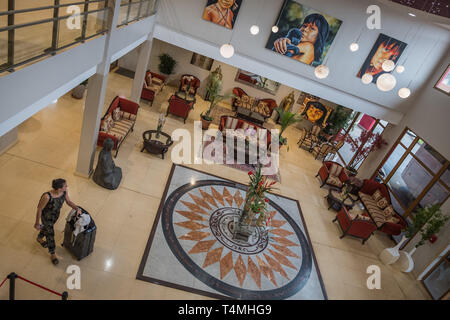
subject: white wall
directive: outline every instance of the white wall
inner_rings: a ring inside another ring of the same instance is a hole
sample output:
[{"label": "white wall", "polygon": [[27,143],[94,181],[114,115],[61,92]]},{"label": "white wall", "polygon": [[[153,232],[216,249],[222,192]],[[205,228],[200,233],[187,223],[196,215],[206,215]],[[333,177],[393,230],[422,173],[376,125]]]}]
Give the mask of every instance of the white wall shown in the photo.
[{"label": "white wall", "polygon": [[[431,24],[419,23],[404,12],[400,13],[390,8],[382,11],[382,30],[369,30],[365,27],[366,19],[366,7],[373,3],[368,0],[342,0],[338,1],[318,0],[304,0],[300,2],[342,20],[343,24],[335,39],[326,63],[332,71],[327,79],[319,80],[314,77],[312,67],[292,60],[265,49],[265,44],[284,0],[247,0],[243,2],[233,31],[201,19],[205,1],[187,0],[166,0],[160,2],[157,24],[186,36],[178,43],[188,49],[195,40],[202,40],[217,51],[219,46],[230,41],[235,48],[237,57],[246,57],[263,64],[249,64],[248,70],[310,93],[388,121],[394,123],[400,123],[401,115],[388,110],[403,110],[409,104],[398,97],[397,90],[402,86],[406,86],[411,78],[416,78],[412,85],[413,93],[423,83],[445,52],[448,44],[448,31]],[[408,56],[405,72],[397,77],[398,81],[397,89],[387,93],[380,92],[375,85],[364,86],[356,75],[380,32],[409,43],[404,57]],[[162,29],[157,28],[156,37],[169,42],[177,41],[176,37],[168,34]],[[352,54],[347,47],[357,38],[361,31],[360,50]],[[256,23],[260,26],[260,33],[253,37],[249,32],[250,26]],[[238,59],[232,59],[233,65],[237,65]],[[426,56],[426,63],[422,65]]]}]

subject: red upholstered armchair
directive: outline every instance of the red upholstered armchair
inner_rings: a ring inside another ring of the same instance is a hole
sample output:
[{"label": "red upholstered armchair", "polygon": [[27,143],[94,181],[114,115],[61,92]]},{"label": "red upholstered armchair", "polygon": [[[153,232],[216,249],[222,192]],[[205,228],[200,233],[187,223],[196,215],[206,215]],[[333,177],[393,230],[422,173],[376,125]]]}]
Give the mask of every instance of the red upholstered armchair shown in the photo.
[{"label": "red upholstered armchair", "polygon": [[343,205],[342,208],[337,214],[333,222],[338,221],[343,233],[340,238],[341,239],[347,235],[350,235],[362,239],[362,244],[364,244],[373,233],[377,229],[375,224],[369,219],[364,219],[358,216],[352,217]]},{"label": "red upholstered armchair", "polygon": [[388,189],[385,184],[379,183],[373,180],[366,179],[363,181],[363,185],[358,194],[361,202],[364,206],[379,230],[389,235],[399,235],[402,229],[406,228],[407,224],[403,217],[393,210],[393,216],[394,220],[398,220],[398,222],[386,221],[385,216],[382,209],[378,206],[377,202],[373,199],[373,195],[378,189],[381,194],[387,201],[389,207],[392,203]]},{"label": "red upholstered armchair", "polygon": [[156,95],[157,94],[161,91],[164,86],[165,78],[165,76],[149,71],[147,71],[145,76],[144,83],[141,94],[142,99],[150,101],[152,106],[152,104],[154,99]]},{"label": "red upholstered armchair", "polygon": [[178,116],[183,118],[185,123],[190,111],[192,110],[194,105],[194,101],[192,101],[188,102],[188,101],[178,97],[176,95],[172,95],[169,100],[169,105],[167,109],[166,116],[170,113]]},{"label": "red upholstered armchair", "polygon": [[[100,129],[97,142],[97,146],[103,146],[103,143],[106,138],[111,138],[114,143],[114,149],[116,150],[115,157],[117,156],[118,150],[128,134],[133,131],[139,107],[138,104],[130,100],[117,96],[113,100],[105,114],[101,120]],[[118,113],[116,109],[120,110]]]},{"label": "red upholstered armchair", "polygon": [[316,175],[321,181],[321,187],[326,184],[338,188],[342,188],[343,184],[349,179],[345,172],[344,168],[340,164],[336,162],[330,161],[324,161],[322,166],[319,170],[318,174]]},{"label": "red upholstered armchair", "polygon": [[183,74],[185,75],[182,75],[180,80],[179,91],[186,92],[186,90],[188,90],[188,94],[196,96],[195,95],[199,87],[200,87],[200,80],[196,77],[192,75],[188,74]]}]

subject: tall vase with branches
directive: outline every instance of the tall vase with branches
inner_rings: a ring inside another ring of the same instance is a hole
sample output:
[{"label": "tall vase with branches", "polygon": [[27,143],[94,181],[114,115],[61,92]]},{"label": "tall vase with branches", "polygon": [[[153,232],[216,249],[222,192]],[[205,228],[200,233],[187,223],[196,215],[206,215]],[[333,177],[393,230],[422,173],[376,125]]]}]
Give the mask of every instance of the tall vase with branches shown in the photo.
[{"label": "tall vase with branches", "polygon": [[[356,156],[351,164],[348,165],[347,168],[350,172],[355,173],[357,172],[357,169],[364,159],[372,152],[381,149],[388,143],[385,141],[380,133],[374,133],[370,131],[363,130],[360,135],[360,136],[354,139],[348,135],[345,136],[345,142],[349,144],[352,152],[357,152]],[[362,147],[360,150],[360,145]]]},{"label": "tall vase with branches", "polygon": [[[279,117],[278,121],[280,125],[280,129],[279,140],[280,145],[287,145],[287,138],[282,136],[285,130],[290,126],[294,124],[302,121],[303,119],[300,115],[287,111],[280,107],[279,107],[275,109],[278,113]],[[289,151],[289,147],[288,145],[288,149]]]}]

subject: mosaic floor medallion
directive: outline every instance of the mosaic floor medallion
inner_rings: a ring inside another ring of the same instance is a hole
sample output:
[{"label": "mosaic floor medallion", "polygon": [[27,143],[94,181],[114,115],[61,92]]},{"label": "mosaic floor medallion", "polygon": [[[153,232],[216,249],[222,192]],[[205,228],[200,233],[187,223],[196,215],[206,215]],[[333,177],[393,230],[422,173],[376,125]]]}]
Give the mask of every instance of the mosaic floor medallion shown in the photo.
[{"label": "mosaic floor medallion", "polygon": [[268,197],[268,208],[272,223],[269,229],[257,228],[248,241],[237,240],[234,236],[234,225],[242,210],[246,189],[244,185],[180,166],[174,166],[171,173],[150,238],[136,278],[218,298],[251,299],[326,299],[326,295],[303,220],[298,202],[291,199],[271,194]]}]

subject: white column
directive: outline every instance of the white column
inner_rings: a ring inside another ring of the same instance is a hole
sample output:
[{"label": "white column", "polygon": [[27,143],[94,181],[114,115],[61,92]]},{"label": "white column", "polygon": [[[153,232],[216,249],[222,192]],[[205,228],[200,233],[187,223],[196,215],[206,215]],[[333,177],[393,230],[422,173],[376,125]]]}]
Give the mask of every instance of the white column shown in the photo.
[{"label": "white column", "polygon": [[139,52],[132,89],[131,90],[131,100],[137,103],[140,103],[140,98],[145,76],[149,62],[152,47],[153,31],[151,31],[146,41],[142,43],[139,47]]},{"label": "white column", "polygon": [[18,139],[18,128],[16,127],[6,133],[2,136],[0,136],[0,155],[4,153],[15,144],[17,143]]},{"label": "white column", "polygon": [[88,87],[83,117],[83,121],[80,139],[80,144],[79,148],[77,166],[75,174],[84,177],[89,177],[93,170],[93,165],[96,145],[104,101],[111,58],[111,39],[117,31],[117,23],[120,7],[120,0],[115,0],[112,5],[112,14],[108,20],[109,31],[106,36],[104,54],[102,63],[98,65],[96,73],[88,80]]}]

